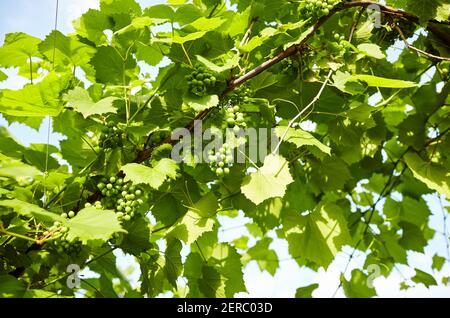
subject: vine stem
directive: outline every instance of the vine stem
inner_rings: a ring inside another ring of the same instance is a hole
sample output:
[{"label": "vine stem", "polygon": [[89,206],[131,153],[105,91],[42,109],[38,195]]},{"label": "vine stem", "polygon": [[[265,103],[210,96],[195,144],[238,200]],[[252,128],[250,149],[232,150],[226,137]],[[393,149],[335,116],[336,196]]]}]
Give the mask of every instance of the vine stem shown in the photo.
[{"label": "vine stem", "polygon": [[450,61],[450,58],[448,57],[444,57],[435,55],[422,50],[416,47],[409,43],[405,36],[403,32],[398,25],[395,25],[395,28],[399,34],[402,40],[407,48],[414,51],[418,53],[418,55],[423,55],[429,58],[434,60],[445,61]]},{"label": "vine stem", "polygon": [[283,134],[275,148],[272,152],[272,154],[273,154],[277,153],[282,142],[285,138],[288,133],[289,130],[296,121],[307,111],[319,100],[325,88],[328,83],[333,72],[334,71],[330,70],[318,93],[317,94],[306,107],[301,110],[297,115],[290,120]]},{"label": "vine stem", "polygon": [[0,222],[0,234],[6,235],[8,236],[15,237],[30,241],[35,242],[36,242],[36,240],[27,236],[12,232],[8,231],[9,230],[4,229],[3,225]]}]

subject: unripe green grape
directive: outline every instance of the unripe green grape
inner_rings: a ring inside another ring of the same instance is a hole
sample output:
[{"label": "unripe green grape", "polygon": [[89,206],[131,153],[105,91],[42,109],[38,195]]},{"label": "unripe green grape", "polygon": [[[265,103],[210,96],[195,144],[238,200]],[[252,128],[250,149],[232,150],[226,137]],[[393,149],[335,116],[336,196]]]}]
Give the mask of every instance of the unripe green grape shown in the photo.
[{"label": "unripe green grape", "polygon": [[129,206],[128,205],[125,209],[125,212],[128,213],[133,209]]},{"label": "unripe green grape", "polygon": [[138,196],[142,195],[142,191],[139,189],[138,188],[135,192],[135,195]]},{"label": "unripe green grape", "polygon": [[109,180],[111,182],[109,183],[114,183],[116,181],[116,177],[112,176],[111,176]]},{"label": "unripe green grape", "polygon": [[237,112],[238,111],[240,110],[240,107],[237,105],[236,104],[233,108],[233,110]]},{"label": "unripe green grape", "polygon": [[124,191],[121,192],[121,194],[124,198],[128,193],[128,192],[124,190]]},{"label": "unripe green grape", "polygon": [[75,212],[73,211],[69,211],[67,215],[68,215],[69,218],[73,218],[75,216]]},{"label": "unripe green grape", "polygon": [[124,179],[120,178],[118,179],[117,179],[116,183],[120,185],[123,184],[123,180]]},{"label": "unripe green grape", "polygon": [[130,221],[131,220],[131,216],[129,215],[124,215],[123,219],[126,221]]},{"label": "unripe green grape", "polygon": [[61,226],[60,232],[62,233],[66,233],[68,230],[68,228],[64,226],[62,228]]},{"label": "unripe green grape", "polygon": [[225,159],[224,158],[225,163],[229,163],[233,161],[233,157],[229,155],[227,155]]},{"label": "unripe green grape", "polygon": [[233,118],[228,118],[227,121],[228,124],[234,124],[235,123],[235,119]]},{"label": "unripe green grape", "polygon": [[137,199],[138,204],[141,205],[143,204],[143,200],[141,199]]},{"label": "unripe green grape", "polygon": [[120,205],[116,207],[117,212],[118,211],[122,211],[123,210],[123,206],[121,205]]},{"label": "unripe green grape", "polygon": [[227,107],[227,111],[230,113],[234,113],[234,108],[233,107],[229,107],[228,109]]},{"label": "unripe green grape", "polygon": [[223,170],[224,174],[226,175],[230,173],[230,169],[227,167],[226,166]]},{"label": "unripe green grape", "polygon": [[239,133],[241,129],[239,126],[235,125],[233,128],[233,130],[235,133]]},{"label": "unripe green grape", "polygon": [[122,218],[124,215],[124,213],[123,212],[120,212],[116,213],[116,215],[118,218]]},{"label": "unripe green grape", "polygon": [[107,189],[110,190],[114,187],[113,186],[111,183],[108,183],[106,186]]},{"label": "unripe green grape", "polygon": [[92,206],[91,203],[87,202],[85,204],[85,208],[91,207]]},{"label": "unripe green grape", "polygon": [[222,161],[218,163],[219,168],[220,167],[222,167],[226,164]]},{"label": "unripe green grape", "polygon": [[215,171],[218,176],[224,175],[223,174],[224,172],[222,168],[218,167],[220,168],[215,169],[217,170]]},{"label": "unripe green grape", "polygon": [[60,216],[63,218],[68,218],[68,214],[66,213],[62,213]]},{"label": "unripe green grape", "polygon": [[101,182],[97,185],[97,186],[99,190],[102,190],[105,186],[105,184]]}]

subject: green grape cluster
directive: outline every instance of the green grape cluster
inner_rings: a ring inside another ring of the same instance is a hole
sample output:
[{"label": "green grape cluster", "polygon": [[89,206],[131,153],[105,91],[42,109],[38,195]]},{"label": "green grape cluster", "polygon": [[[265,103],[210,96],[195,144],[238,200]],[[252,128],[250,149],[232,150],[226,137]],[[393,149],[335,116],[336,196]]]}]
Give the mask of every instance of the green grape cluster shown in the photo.
[{"label": "green grape cluster", "polygon": [[238,105],[248,101],[251,96],[253,95],[253,91],[249,88],[247,87],[241,86],[229,94],[227,101],[229,103],[233,105]]},{"label": "green grape cluster", "polygon": [[350,45],[350,44],[347,40],[346,42],[346,37],[342,34],[336,33],[338,32],[333,32],[333,38],[335,41],[330,43],[331,47],[331,50],[336,54],[340,55],[344,55],[347,51]]},{"label": "green grape cluster", "polygon": [[122,147],[125,134],[123,130],[119,128],[115,122],[111,121],[107,122],[107,127],[102,128],[102,132],[101,135],[99,139],[99,145],[100,147],[105,149],[110,148]]},{"label": "green grape cluster", "polygon": [[59,254],[63,254],[71,256],[75,256],[81,253],[82,247],[83,246],[81,241],[74,241],[70,242],[66,240],[62,239],[64,240],[56,240],[54,241],[54,245],[56,249]]},{"label": "green grape cluster", "polygon": [[191,93],[199,96],[203,96],[207,95],[209,90],[215,86],[217,80],[213,73],[204,67],[200,66],[191,74],[186,76],[186,80],[188,81],[188,88]]},{"label": "green grape cluster", "polygon": [[43,236],[45,237],[49,237],[50,236],[54,237],[62,235],[68,231],[68,228],[64,226],[63,226],[61,222],[55,221],[52,226],[47,229],[47,230],[43,232]]},{"label": "green grape cluster", "polygon": [[114,176],[107,178],[102,178],[97,187],[101,192],[103,196],[101,204],[106,208],[115,210],[119,220],[129,221],[136,213],[138,208],[143,204],[143,200],[139,197],[143,196],[142,190],[136,187],[130,182],[124,182],[123,178],[118,178]]},{"label": "green grape cluster", "polygon": [[340,0],[306,0],[306,4],[302,13],[306,15],[308,17],[317,18],[324,15],[328,15],[330,12],[334,7],[334,6],[340,2]]},{"label": "green grape cluster", "polygon": [[218,177],[221,177],[230,173],[230,166],[233,160],[232,151],[231,147],[225,143],[216,151],[212,149],[208,151],[208,160],[210,163],[212,168],[215,172]]},{"label": "green grape cluster", "polygon": [[232,127],[235,133],[239,132],[241,128],[245,128],[247,125],[245,121],[244,114],[240,111],[240,107],[237,105],[234,106],[230,105],[229,106],[224,109],[226,109],[225,114],[225,119],[228,127]]}]

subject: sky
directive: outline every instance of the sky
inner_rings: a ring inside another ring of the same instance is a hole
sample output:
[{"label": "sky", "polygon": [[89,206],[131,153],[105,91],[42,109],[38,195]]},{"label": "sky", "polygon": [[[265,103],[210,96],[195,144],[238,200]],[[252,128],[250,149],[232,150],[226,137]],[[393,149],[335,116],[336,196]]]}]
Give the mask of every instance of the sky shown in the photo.
[{"label": "sky", "polygon": [[[238,297],[293,297],[297,288],[318,282],[320,287],[313,292],[313,297],[332,297],[339,283],[340,274],[346,265],[353,248],[346,248],[336,256],[336,258],[326,271],[322,269],[316,272],[306,268],[299,268],[295,261],[290,258],[286,242],[275,238],[274,232],[268,234],[275,239],[270,247],[277,251],[280,261],[280,267],[274,276],[260,271],[255,261],[250,262],[244,271],[244,278],[249,293],[238,293]],[[0,0],[0,45],[6,33],[21,31],[42,38],[51,32],[54,26],[56,0]],[[388,278],[381,277],[374,279],[374,285],[380,297],[450,297],[450,286],[433,286],[428,289],[423,285],[419,285],[406,291],[400,291],[399,286],[401,281],[414,275],[413,266],[432,274],[431,263],[432,256],[436,253],[442,256],[446,255],[444,235],[436,234],[435,238],[431,241],[424,254],[412,252],[408,253],[408,260],[412,267],[398,266]],[[90,8],[99,8],[98,0],[59,0],[59,13],[58,30],[66,34],[73,31],[71,21]],[[25,145],[32,143],[47,143],[47,130],[49,121],[45,120],[38,131],[16,123],[9,126],[10,132],[21,142]],[[220,241],[230,241],[247,233],[244,224],[252,221],[241,214],[238,218],[232,219],[225,217],[220,218],[222,229],[219,234]],[[428,196],[427,201],[433,214],[430,219],[431,227],[443,233],[443,215],[436,196]],[[17,76],[17,69],[1,69],[10,77],[5,81],[0,83],[0,88],[18,89],[28,82],[24,79]],[[351,269],[361,268],[364,261],[364,253],[356,253],[346,272],[346,278],[350,278]],[[117,253],[120,268],[125,271],[130,266],[137,267],[132,256]],[[59,146],[59,142],[64,136],[51,132],[49,142],[54,145]],[[442,276],[450,276],[450,265],[447,261],[441,273],[436,276],[439,282]],[[165,2],[166,1],[138,0],[142,7]],[[389,60],[394,61],[398,55],[399,48],[388,51]],[[140,273],[136,269],[130,277],[132,282],[136,283]],[[9,125],[0,114],[0,127]],[[341,288],[334,297],[345,297]],[[426,77],[433,74],[426,74],[422,81],[426,83]],[[183,252],[184,256],[188,251],[184,248]],[[396,47],[403,47],[400,42]],[[447,223],[447,234],[450,228]],[[92,275],[87,271],[85,275]],[[151,69],[155,74],[157,70]],[[256,243],[251,240],[250,244]]]}]

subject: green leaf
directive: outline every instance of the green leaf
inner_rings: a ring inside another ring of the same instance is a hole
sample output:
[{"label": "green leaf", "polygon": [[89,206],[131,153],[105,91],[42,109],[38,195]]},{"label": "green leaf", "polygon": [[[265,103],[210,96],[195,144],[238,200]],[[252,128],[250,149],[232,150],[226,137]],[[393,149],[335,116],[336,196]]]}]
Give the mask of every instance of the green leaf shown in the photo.
[{"label": "green leaf", "polygon": [[177,288],[177,282],[176,282],[178,278],[182,272],[183,266],[181,256],[182,245],[180,241],[170,237],[167,241],[167,246],[164,255],[165,261],[165,265],[164,269],[166,273],[169,283],[175,288]]},{"label": "green leaf", "polygon": [[115,97],[107,97],[96,102],[91,99],[88,92],[80,87],[76,87],[76,88],[70,91],[65,95],[66,107],[71,107],[76,111],[82,114],[84,118],[86,118],[92,115],[96,115],[108,113],[116,113],[117,109],[113,105],[114,100],[115,101],[119,99]]},{"label": "green leaf", "polygon": [[0,82],[1,82],[7,79],[8,77],[4,72],[0,70]]},{"label": "green leaf", "polygon": [[141,43],[136,43],[137,49],[136,56],[137,60],[142,60],[149,64],[150,65],[155,66],[160,62],[162,61],[163,55],[157,44],[153,45],[145,45]]},{"label": "green leaf", "polygon": [[239,56],[240,55],[236,54],[232,56],[234,57],[229,58],[225,64],[221,66],[219,66],[211,62],[207,59],[199,55],[196,55],[197,58],[199,62],[200,62],[213,71],[219,73],[223,72],[223,71],[231,69],[237,66],[239,61]]},{"label": "green leaf", "polygon": [[432,268],[439,271],[441,270],[443,266],[446,261],[446,259],[445,258],[440,256],[436,254],[433,256],[432,263]]},{"label": "green leaf", "polygon": [[341,278],[342,286],[346,296],[350,298],[368,298],[376,296],[376,292],[374,288],[369,287],[369,277],[361,271],[355,268],[351,273],[351,278],[349,282],[342,275]]},{"label": "green leaf", "polygon": [[53,62],[57,65],[79,66],[83,66],[87,64],[95,53],[95,49],[79,41],[72,37],[68,37],[57,31],[52,31],[46,38],[44,41],[39,44],[39,50],[48,60]]},{"label": "green leaf", "polygon": [[0,298],[21,298],[24,294],[26,290],[25,286],[16,278],[10,275],[4,274],[0,274]]},{"label": "green leaf", "polygon": [[441,166],[431,162],[426,162],[421,159],[417,154],[412,152],[408,152],[404,157],[406,163],[413,173],[414,177],[427,185],[431,189],[436,191],[450,199],[450,176],[447,172],[446,169]]},{"label": "green leaf", "polygon": [[416,268],[415,267],[416,274],[410,279],[414,282],[418,284],[422,283],[423,284],[428,288],[431,286],[437,286],[437,283],[434,277],[431,275],[427,273]]},{"label": "green leaf", "polygon": [[286,191],[287,186],[294,181],[289,171],[288,162],[282,156],[270,154],[264,159],[264,165],[255,172],[244,178],[241,188],[242,193],[250,200],[257,205],[270,198],[279,197],[283,197]]},{"label": "green leaf", "polygon": [[79,238],[83,243],[91,240],[101,240],[105,241],[111,238],[113,233],[120,232],[126,232],[121,226],[114,211],[110,210],[101,210],[94,207],[88,207],[79,211],[75,217],[67,221],[67,225],[69,229],[67,236],[68,240],[72,240]]},{"label": "green leaf", "polygon": [[31,57],[39,57],[38,44],[42,41],[37,38],[21,32],[16,33],[8,33],[5,37],[4,45],[0,49],[0,65],[4,67],[16,67],[21,66],[28,63]]},{"label": "green leaf", "polygon": [[45,210],[36,205],[16,199],[10,200],[4,200],[0,201],[0,206],[7,207],[12,209],[19,214],[30,217],[35,217],[37,220],[42,221],[53,222],[57,221],[65,223],[65,219],[64,219],[58,214],[53,213]]},{"label": "green leaf", "polygon": [[200,18],[190,23],[190,26],[194,28],[199,31],[210,31],[218,28],[219,27],[226,21],[219,17],[208,18],[204,17],[200,17]]},{"label": "green leaf", "polygon": [[153,20],[150,18],[146,16],[142,17],[137,17],[132,20],[130,24],[114,33],[118,35],[123,34],[128,32],[146,28],[153,24]]},{"label": "green leaf", "polygon": [[62,109],[62,104],[59,100],[59,96],[61,91],[66,88],[68,79],[67,75],[62,76],[52,73],[47,75],[43,81],[33,85],[30,84],[25,86],[19,90],[3,90],[0,96],[0,111],[4,114],[15,116],[38,117],[43,117],[47,115],[52,116],[57,116]]},{"label": "green leaf", "polygon": [[179,168],[175,161],[167,158],[163,158],[151,167],[148,167],[141,164],[133,163],[127,164],[121,167],[121,169],[125,174],[125,181],[131,181],[136,184],[140,184],[144,183],[150,185],[152,188],[157,189],[169,178],[172,179],[176,179],[177,176],[177,172]]},{"label": "green leaf", "polygon": [[73,21],[73,26],[77,33],[81,36],[97,44],[105,44],[107,37],[103,31],[107,29],[113,29],[113,21],[103,12],[97,11],[99,10],[90,9],[79,18]]},{"label": "green leaf", "polygon": [[163,37],[153,38],[152,40],[152,44],[153,42],[174,43],[181,44],[201,38],[208,32],[204,31],[197,31],[199,32],[194,32],[190,33],[185,36],[181,36],[177,34],[171,37]]},{"label": "green leaf", "polygon": [[174,226],[173,230],[169,232],[169,235],[177,238],[183,241],[187,244],[191,244],[197,240],[203,233],[212,231],[215,223],[214,217],[215,213],[218,208],[217,198],[211,193],[203,197],[191,207],[190,207],[188,211]]},{"label": "green leaf", "polygon": [[217,95],[210,95],[199,97],[191,95],[186,95],[183,99],[187,106],[194,110],[198,112],[217,106],[219,102],[219,99]]},{"label": "green leaf", "polygon": [[279,265],[278,257],[275,251],[268,248],[271,243],[273,239],[266,237],[261,240],[257,241],[255,245],[247,251],[247,257],[244,257],[244,263],[245,263],[251,260],[256,260],[260,270],[263,271],[265,270],[273,276],[275,275]]},{"label": "green leaf", "polygon": [[96,53],[91,60],[90,64],[91,63],[95,70],[95,74],[97,82],[108,84],[117,84],[124,85],[124,80],[127,81],[130,79],[130,74],[127,73],[133,70],[136,66],[136,61],[131,57],[129,55],[125,61],[123,58],[115,48],[108,46],[102,46],[98,48]]},{"label": "green leaf", "polygon": [[13,178],[17,180],[29,178],[35,178],[42,173],[36,168],[32,166],[26,164],[20,161],[0,154],[0,176],[8,177]]},{"label": "green leaf", "polygon": [[319,284],[315,283],[310,285],[298,288],[296,291],[295,297],[298,298],[312,298],[312,292],[319,287]]},{"label": "green leaf", "polygon": [[107,14],[113,14],[122,13],[127,14],[131,13],[133,14],[140,15],[141,13],[141,8],[139,4],[134,0],[100,0],[100,7],[101,11]]},{"label": "green leaf", "polygon": [[[335,256],[343,246],[352,244],[352,240],[350,236],[347,223],[342,209],[338,206],[334,204],[326,204],[317,208],[310,214],[306,218],[305,226],[302,228],[296,228],[288,233],[287,239],[289,244],[289,252],[296,260],[300,262],[302,258],[314,262],[320,266],[327,267],[333,260]],[[310,242],[316,242],[313,244]]]},{"label": "green leaf", "polygon": [[378,59],[382,59],[386,58],[386,55],[382,52],[380,48],[377,44],[368,43],[365,43],[358,45],[357,48],[361,53],[367,56],[372,57]]},{"label": "green leaf", "polygon": [[146,251],[152,247],[152,243],[150,242],[150,238],[151,226],[147,218],[142,217],[138,217],[133,220],[133,222],[125,223],[123,227],[126,232],[120,244],[120,248],[126,253],[130,253],[137,256],[141,253]]},{"label": "green leaf", "polygon": [[322,143],[309,133],[301,129],[288,128],[287,126],[279,126],[275,128],[276,135],[281,139],[285,134],[285,141],[295,144],[298,148],[305,145],[317,147],[319,150],[326,154],[331,155],[331,148],[327,146]]},{"label": "green leaf", "polygon": [[418,86],[418,84],[413,82],[394,79],[385,78],[376,76],[368,75],[361,75],[363,74],[357,75],[356,74],[349,77],[349,81],[361,81],[365,82],[368,86],[374,87],[395,88],[409,88]]}]

